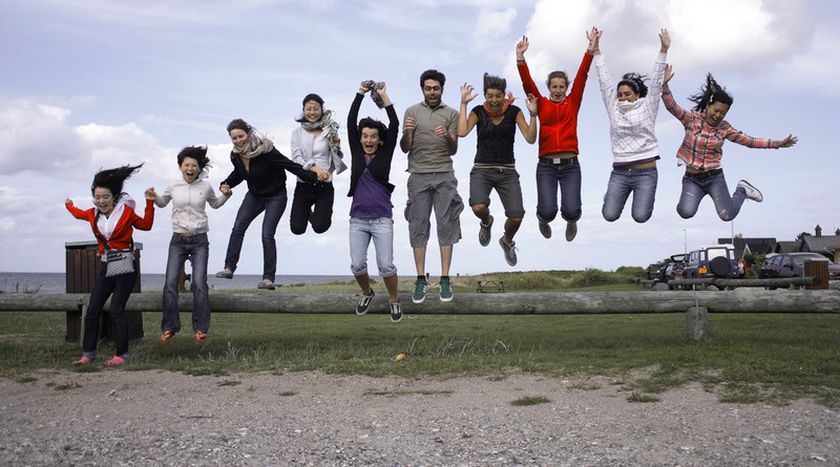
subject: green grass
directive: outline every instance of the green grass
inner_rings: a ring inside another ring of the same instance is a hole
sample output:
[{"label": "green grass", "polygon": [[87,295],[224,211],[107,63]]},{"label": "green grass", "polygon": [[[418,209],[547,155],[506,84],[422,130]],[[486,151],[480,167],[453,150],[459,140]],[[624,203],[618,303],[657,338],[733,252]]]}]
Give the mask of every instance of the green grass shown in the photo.
[{"label": "green grass", "polygon": [[[315,370],[333,373],[412,377],[478,375],[495,382],[514,372],[544,373],[549,375],[608,376],[627,394],[655,395],[690,382],[698,382],[725,402],[746,403],[759,401],[782,404],[796,398],[811,398],[829,407],[840,407],[840,315],[795,314],[711,314],[712,339],[696,343],[685,336],[683,314],[548,316],[535,315],[519,316],[407,315],[400,324],[391,324],[386,316],[241,314],[215,313],[209,342],[197,346],[189,332],[179,334],[169,346],[157,344],[158,313],[145,315],[145,338],[131,343],[131,364],[124,371],[163,369],[193,375],[229,376],[236,373],[263,371],[278,374],[290,371]],[[17,379],[30,377],[35,370],[101,371],[101,363],[79,370],[68,363],[79,356],[78,344],[64,342],[64,315],[60,313],[1,313],[0,318],[0,376]],[[100,360],[109,357],[114,347],[107,342],[100,345]],[[410,356],[405,362],[393,362],[393,357],[402,352]],[[190,317],[184,313],[182,323],[189,327]]]}]

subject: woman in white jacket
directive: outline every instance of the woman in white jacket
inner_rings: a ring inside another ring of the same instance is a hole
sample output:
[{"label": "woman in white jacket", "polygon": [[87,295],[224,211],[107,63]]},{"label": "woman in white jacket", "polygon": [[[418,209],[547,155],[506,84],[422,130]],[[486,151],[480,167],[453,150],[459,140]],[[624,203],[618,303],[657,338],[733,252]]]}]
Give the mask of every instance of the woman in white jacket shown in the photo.
[{"label": "woman in white jacket", "polygon": [[154,187],[148,190],[154,194],[155,204],[160,208],[173,201],[172,216],[173,234],[170,242],[163,296],[161,331],[159,338],[160,343],[167,344],[181,328],[178,301],[177,280],[188,258],[192,264],[191,287],[193,294],[192,325],[196,342],[207,340],[210,323],[210,312],[207,279],[207,268],[209,252],[208,231],[208,223],[205,207],[206,203],[215,208],[220,208],[229,198],[232,190],[226,185],[221,186],[222,196],[218,197],[211,186],[206,180],[209,161],[206,155],[207,147],[185,147],[177,156],[181,177],[167,188],[162,195],[154,192]]},{"label": "woman in white jacket", "polygon": [[658,144],[655,134],[655,124],[662,88],[662,84],[670,38],[667,29],[662,29],[659,34],[660,48],[654,67],[650,88],[645,85],[644,76],[634,73],[626,73],[620,82],[614,87],[603,56],[600,52],[599,43],[603,31],[597,31],[597,35],[594,61],[604,102],[610,121],[610,133],[614,162],[602,210],[603,217],[610,222],[617,220],[621,215],[629,195],[633,192],[632,217],[636,222],[643,223],[650,219],[653,209],[658,178],[656,160],[660,159]]}]

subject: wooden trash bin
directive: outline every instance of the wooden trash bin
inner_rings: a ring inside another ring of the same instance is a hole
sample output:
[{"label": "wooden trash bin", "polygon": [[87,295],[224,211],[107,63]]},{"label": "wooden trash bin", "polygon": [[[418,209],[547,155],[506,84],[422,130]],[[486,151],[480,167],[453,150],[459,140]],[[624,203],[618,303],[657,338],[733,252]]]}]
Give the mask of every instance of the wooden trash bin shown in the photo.
[{"label": "wooden trash bin", "polygon": [[[66,293],[92,293],[96,277],[103,266],[101,259],[97,254],[97,241],[86,241],[82,242],[65,242],[66,258]],[[66,330],[65,341],[70,342],[78,342],[81,336],[82,310],[66,312]],[[126,312],[129,339],[138,339],[143,337],[143,321],[141,312]],[[106,310],[102,314],[100,326],[100,339],[110,339],[113,335],[109,314]],[[136,254],[134,263],[137,274],[133,292],[141,292],[140,250],[142,250],[142,243],[135,243]]]},{"label": "wooden trash bin", "polygon": [[806,289],[829,289],[829,278],[828,261],[805,261],[803,270],[806,277],[811,276],[816,277],[820,280],[812,285],[805,286]]}]

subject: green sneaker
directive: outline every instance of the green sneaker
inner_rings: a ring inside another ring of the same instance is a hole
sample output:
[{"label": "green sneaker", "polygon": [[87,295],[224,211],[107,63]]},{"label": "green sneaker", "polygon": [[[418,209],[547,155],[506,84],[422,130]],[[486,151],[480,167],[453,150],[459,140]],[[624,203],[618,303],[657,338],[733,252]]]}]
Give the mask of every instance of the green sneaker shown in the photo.
[{"label": "green sneaker", "polygon": [[425,299],[427,287],[427,282],[425,278],[418,278],[415,283],[414,291],[412,297],[412,302],[416,304],[422,303]]},{"label": "green sneaker", "polygon": [[448,302],[452,300],[454,296],[454,292],[451,283],[450,279],[441,279],[439,285],[440,293],[439,291],[440,300],[444,302]]}]

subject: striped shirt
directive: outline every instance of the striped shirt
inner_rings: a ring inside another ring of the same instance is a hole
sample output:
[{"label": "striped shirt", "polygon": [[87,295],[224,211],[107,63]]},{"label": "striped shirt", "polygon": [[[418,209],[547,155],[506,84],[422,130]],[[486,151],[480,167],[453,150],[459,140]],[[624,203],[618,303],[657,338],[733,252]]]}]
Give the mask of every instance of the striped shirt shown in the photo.
[{"label": "striped shirt", "polygon": [[666,108],[669,112],[682,122],[685,129],[685,137],[677,153],[679,166],[684,164],[688,167],[704,172],[721,168],[722,149],[723,143],[727,140],[752,148],[778,149],[783,141],[760,138],[755,138],[747,135],[731,126],[727,121],[723,120],[716,126],[711,126],[705,123],[705,112],[687,111],[678,105],[670,92],[663,92],[662,98]]}]

